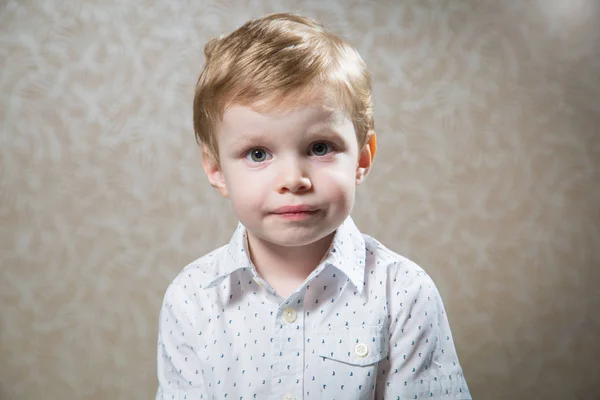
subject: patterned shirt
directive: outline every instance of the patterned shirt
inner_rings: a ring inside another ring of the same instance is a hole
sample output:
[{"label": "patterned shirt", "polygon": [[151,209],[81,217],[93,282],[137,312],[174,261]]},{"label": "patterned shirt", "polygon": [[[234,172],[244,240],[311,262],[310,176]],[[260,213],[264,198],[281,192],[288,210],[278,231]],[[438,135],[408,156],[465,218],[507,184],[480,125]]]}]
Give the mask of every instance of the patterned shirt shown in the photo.
[{"label": "patterned shirt", "polygon": [[306,399],[471,399],[457,356],[448,321],[439,292],[430,277],[415,263],[389,250],[372,237],[362,234],[349,217],[338,229],[326,256],[300,287],[287,298],[282,298],[257,272],[248,255],[245,227],[240,224],[229,243],[186,266],[167,289],[161,310],[158,341],[158,388],[156,399],[272,399],[283,400]]}]

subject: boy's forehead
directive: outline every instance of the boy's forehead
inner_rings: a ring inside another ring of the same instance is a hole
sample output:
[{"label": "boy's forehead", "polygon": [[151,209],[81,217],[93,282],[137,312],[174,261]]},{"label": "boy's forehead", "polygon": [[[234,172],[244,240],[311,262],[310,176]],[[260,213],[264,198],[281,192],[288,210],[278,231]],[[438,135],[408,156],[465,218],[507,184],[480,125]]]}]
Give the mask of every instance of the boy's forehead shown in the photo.
[{"label": "boy's forehead", "polygon": [[292,125],[305,128],[334,125],[341,123],[350,118],[346,110],[337,105],[315,99],[308,102],[271,104],[262,102],[254,103],[249,105],[233,104],[226,109],[221,120],[219,131],[232,129],[237,131],[241,128],[245,130],[263,129],[267,130],[272,127],[288,126]]},{"label": "boy's forehead", "polygon": [[258,97],[248,98],[241,98],[235,95],[231,99],[224,109],[224,113],[229,109],[235,106],[241,106],[250,108],[263,115],[273,115],[278,114],[282,115],[288,113],[311,106],[316,106],[321,108],[323,112],[332,112],[330,113],[349,111],[344,98],[332,85],[325,82],[321,84],[314,82],[288,91],[278,91]]}]

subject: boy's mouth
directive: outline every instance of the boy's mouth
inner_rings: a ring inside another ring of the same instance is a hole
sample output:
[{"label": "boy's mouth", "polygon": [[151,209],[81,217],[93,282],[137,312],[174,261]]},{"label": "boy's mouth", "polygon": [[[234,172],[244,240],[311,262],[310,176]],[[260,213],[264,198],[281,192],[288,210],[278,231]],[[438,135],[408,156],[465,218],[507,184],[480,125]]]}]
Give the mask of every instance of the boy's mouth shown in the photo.
[{"label": "boy's mouth", "polygon": [[287,219],[296,220],[300,220],[308,218],[315,214],[319,210],[316,208],[311,206],[305,205],[292,205],[280,207],[271,213],[273,214]]},{"label": "boy's mouth", "polygon": [[318,210],[314,207],[306,205],[287,205],[289,206],[284,206],[279,208],[272,212],[275,214],[280,214],[301,213],[309,213]]}]

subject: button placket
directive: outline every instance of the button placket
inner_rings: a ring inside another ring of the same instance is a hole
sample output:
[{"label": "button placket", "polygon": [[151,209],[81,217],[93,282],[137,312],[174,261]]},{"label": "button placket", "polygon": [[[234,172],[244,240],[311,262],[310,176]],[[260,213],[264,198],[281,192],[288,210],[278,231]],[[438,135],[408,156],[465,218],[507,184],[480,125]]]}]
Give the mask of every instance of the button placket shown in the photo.
[{"label": "button placket", "polygon": [[304,372],[303,357],[304,350],[303,333],[304,320],[302,299],[296,298],[292,296],[281,305],[277,316],[274,322],[276,323],[276,333],[273,344],[273,353],[275,356],[275,361],[272,368],[273,392],[278,398],[285,400],[295,400],[302,397],[302,390],[304,378],[303,373]]}]

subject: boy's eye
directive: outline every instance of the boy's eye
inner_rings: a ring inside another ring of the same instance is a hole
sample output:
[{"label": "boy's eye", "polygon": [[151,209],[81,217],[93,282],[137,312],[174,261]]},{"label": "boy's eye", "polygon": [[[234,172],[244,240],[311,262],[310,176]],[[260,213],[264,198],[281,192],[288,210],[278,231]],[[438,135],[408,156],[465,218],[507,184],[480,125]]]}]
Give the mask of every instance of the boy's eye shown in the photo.
[{"label": "boy's eye", "polygon": [[332,151],[332,146],[329,144],[325,142],[318,142],[313,144],[312,144],[311,148],[310,153],[316,156],[322,156],[326,155]]},{"label": "boy's eye", "polygon": [[246,158],[253,162],[258,163],[260,163],[270,159],[270,154],[264,149],[260,148],[257,148],[250,150],[247,155]]}]

